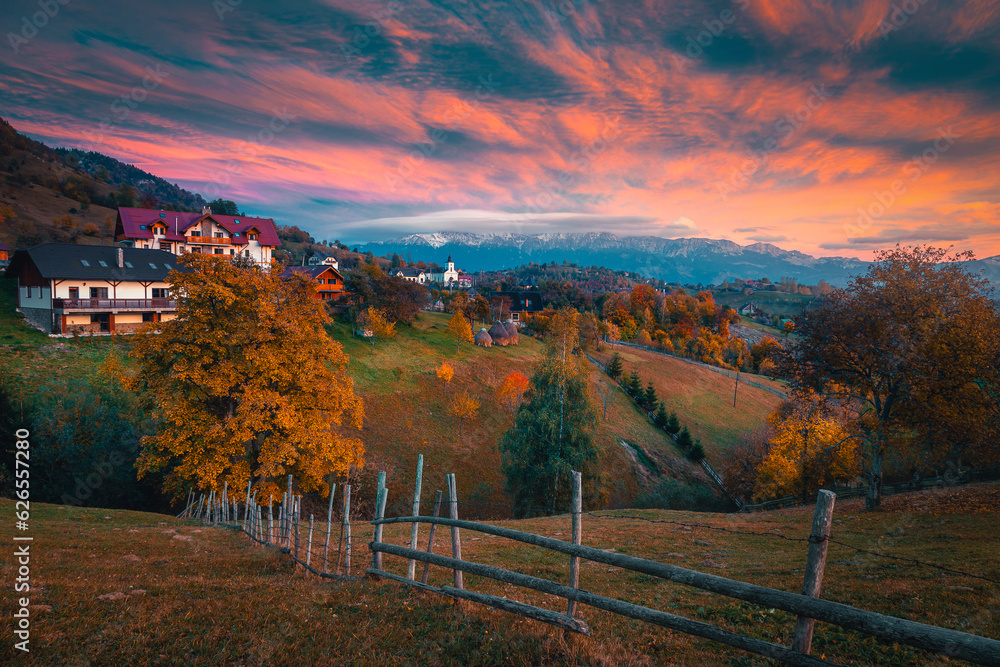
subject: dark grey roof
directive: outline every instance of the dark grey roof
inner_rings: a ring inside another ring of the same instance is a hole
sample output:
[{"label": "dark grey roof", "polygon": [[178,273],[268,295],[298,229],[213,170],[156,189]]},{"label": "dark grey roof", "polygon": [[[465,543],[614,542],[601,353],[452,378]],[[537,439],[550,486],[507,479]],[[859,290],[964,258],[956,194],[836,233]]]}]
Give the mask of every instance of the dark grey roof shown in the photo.
[{"label": "dark grey roof", "polygon": [[511,301],[511,310],[517,311],[534,312],[539,312],[543,310],[542,300],[540,292],[532,291],[494,291],[489,294],[490,300],[494,297],[508,297]]},{"label": "dark grey roof", "polygon": [[406,267],[408,268],[400,268],[396,269],[391,272],[392,275],[400,275],[404,277],[418,278],[421,272],[419,269]]},{"label": "dark grey roof", "polygon": [[[150,281],[163,282],[171,270],[179,269],[176,256],[166,251],[112,246],[91,246],[55,243],[46,243],[16,252],[8,270],[8,275],[17,274],[22,266],[29,258],[45,279],[81,279],[125,281]],[[118,267],[118,250],[123,252],[124,267]]]}]

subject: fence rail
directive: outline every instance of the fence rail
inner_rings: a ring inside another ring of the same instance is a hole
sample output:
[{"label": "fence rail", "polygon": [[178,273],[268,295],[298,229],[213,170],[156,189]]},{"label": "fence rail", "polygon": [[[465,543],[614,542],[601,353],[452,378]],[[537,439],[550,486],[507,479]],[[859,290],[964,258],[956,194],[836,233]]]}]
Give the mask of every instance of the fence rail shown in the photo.
[{"label": "fence rail", "polygon": [[[860,609],[819,597],[836,495],[828,491],[821,492],[811,530],[802,595],[729,579],[659,562],[585,546],[578,542],[580,513],[576,499],[582,493],[580,476],[574,473],[573,542],[457,518],[457,497],[454,475],[447,476],[452,517],[422,516],[384,518],[384,501],[377,504],[372,544],[372,565],[366,573],[456,598],[470,600],[589,635],[589,627],[574,616],[575,602],[702,637],[795,665],[833,665],[810,655],[814,620],[822,621],[879,638],[979,664],[1000,666],[1000,641]],[[797,615],[792,648],[740,635],[712,625],[579,589],[573,566],[581,559],[602,563]],[[461,556],[460,533],[462,529],[500,537],[571,556],[569,585],[464,560]],[[427,524],[451,527],[453,552],[451,557],[425,551],[382,542],[382,526],[393,524]],[[569,600],[567,615],[506,599],[464,590],[463,571]],[[382,565],[382,553],[454,570],[456,585],[436,587],[415,580],[412,567],[408,578],[387,572]],[[388,492],[381,474],[377,498],[384,499]],[[415,485],[419,496],[420,479]]]}]

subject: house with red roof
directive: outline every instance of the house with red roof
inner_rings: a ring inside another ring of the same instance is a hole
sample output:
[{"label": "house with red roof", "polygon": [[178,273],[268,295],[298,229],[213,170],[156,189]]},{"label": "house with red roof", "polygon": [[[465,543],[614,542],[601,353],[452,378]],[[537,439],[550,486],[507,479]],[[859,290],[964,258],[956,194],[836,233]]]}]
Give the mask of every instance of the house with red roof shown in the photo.
[{"label": "house with red roof", "polygon": [[317,291],[316,298],[325,301],[336,301],[346,293],[344,279],[338,270],[331,266],[318,266],[289,267],[284,270],[281,277],[287,279],[294,275],[299,275],[315,282]]},{"label": "house with red roof", "polygon": [[206,206],[201,213],[168,211],[121,207],[118,213],[114,240],[139,249],[156,249],[180,255],[190,252],[226,256],[241,256],[249,258],[261,265],[269,265],[275,248],[281,245],[273,219],[215,214]]}]

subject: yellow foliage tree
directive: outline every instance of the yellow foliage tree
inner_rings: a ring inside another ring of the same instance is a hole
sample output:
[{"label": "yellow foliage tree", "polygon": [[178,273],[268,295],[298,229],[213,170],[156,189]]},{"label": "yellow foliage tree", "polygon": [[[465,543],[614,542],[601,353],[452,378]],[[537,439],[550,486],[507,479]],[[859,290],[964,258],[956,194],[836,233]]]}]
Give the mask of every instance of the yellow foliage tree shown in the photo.
[{"label": "yellow foliage tree", "polygon": [[454,376],[454,368],[447,362],[443,362],[440,366],[436,368],[436,374],[439,379],[443,380],[445,388]]},{"label": "yellow foliage tree", "polygon": [[474,339],[471,328],[471,324],[465,316],[463,310],[456,310],[448,324],[448,335],[457,341],[456,353],[460,350],[460,346],[462,342],[473,343]]},{"label": "yellow foliage tree", "polygon": [[478,412],[480,405],[480,401],[468,393],[463,391],[454,397],[449,409],[452,415],[459,419],[459,436],[462,437],[463,424],[465,418],[474,418]]},{"label": "yellow foliage tree", "polygon": [[363,406],[346,371],[348,359],[340,344],[330,339],[324,327],[330,321],[322,302],[314,298],[315,288],[303,278],[281,279],[276,265],[269,270],[237,266],[227,260],[190,254],[179,261],[185,269],[170,273],[171,293],[177,301],[177,319],[159,324],[159,333],[148,331],[136,337],[132,353],[138,361],[137,383],[150,400],[153,419],[158,425],[156,434],[143,439],[144,448],[137,463],[140,475],[166,469],[166,490],[181,496],[191,485],[201,489],[246,489],[249,480],[262,496],[282,493],[275,482],[292,473],[303,491],[328,489],[327,476],[343,474],[362,461],[363,443],[353,432],[362,428]]},{"label": "yellow foliage tree", "polygon": [[797,494],[807,498],[823,486],[838,480],[852,479],[859,474],[859,449],[856,438],[848,438],[849,434],[832,412],[812,397],[804,397],[783,405],[767,419],[773,431],[770,449],[759,466],[754,494],[755,501]]},{"label": "yellow foliage tree", "polygon": [[359,327],[365,337],[368,337],[371,343],[371,350],[373,354],[376,340],[386,340],[392,338],[396,335],[395,322],[389,321],[384,310],[374,307],[370,307],[361,313],[359,320]]}]

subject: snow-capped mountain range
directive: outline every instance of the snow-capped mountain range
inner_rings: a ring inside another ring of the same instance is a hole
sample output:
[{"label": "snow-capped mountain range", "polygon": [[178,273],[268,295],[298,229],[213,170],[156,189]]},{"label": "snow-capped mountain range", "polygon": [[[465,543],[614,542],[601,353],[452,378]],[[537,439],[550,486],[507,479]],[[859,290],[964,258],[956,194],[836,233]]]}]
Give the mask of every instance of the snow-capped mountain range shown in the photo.
[{"label": "snow-capped mountain range", "polygon": [[359,249],[379,255],[397,253],[412,260],[443,263],[450,253],[459,266],[468,271],[505,269],[532,262],[540,263],[569,261],[584,266],[595,265],[642,274],[648,277],[684,283],[718,284],[727,279],[768,277],[774,280],[785,276],[798,278],[801,283],[813,284],[822,279],[832,284],[842,285],[853,275],[864,270],[867,264],[855,258],[818,258],[796,251],[787,251],[771,244],[759,243],[743,246],[731,241],[701,238],[685,238],[669,239],[651,236],[620,236],[604,232],[525,235],[521,234],[478,234],[458,232],[418,233],[390,240],[365,244]]}]

